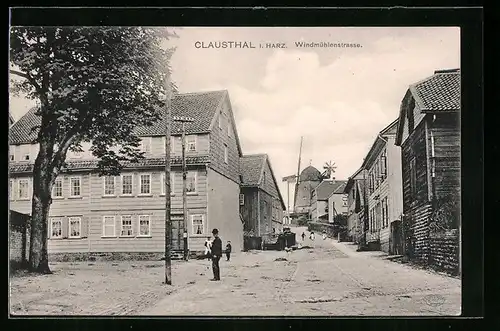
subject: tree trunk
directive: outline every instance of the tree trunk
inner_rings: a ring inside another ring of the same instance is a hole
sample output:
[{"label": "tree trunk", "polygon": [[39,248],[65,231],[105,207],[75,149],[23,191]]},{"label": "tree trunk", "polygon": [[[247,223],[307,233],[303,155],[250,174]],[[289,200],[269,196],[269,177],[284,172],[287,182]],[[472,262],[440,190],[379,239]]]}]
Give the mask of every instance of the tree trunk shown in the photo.
[{"label": "tree trunk", "polygon": [[51,182],[52,172],[50,158],[47,156],[46,149],[41,143],[40,151],[35,163],[33,173],[33,193],[32,208],[31,229],[28,271],[46,274],[51,273],[48,262],[48,220],[51,202]]}]

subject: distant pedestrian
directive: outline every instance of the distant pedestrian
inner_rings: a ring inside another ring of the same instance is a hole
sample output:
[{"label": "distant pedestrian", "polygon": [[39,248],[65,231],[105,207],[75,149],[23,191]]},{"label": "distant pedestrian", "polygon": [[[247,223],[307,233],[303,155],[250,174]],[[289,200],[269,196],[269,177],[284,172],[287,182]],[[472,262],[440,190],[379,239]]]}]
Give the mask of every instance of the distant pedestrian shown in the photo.
[{"label": "distant pedestrian", "polygon": [[226,250],[225,250],[227,261],[230,261],[230,257],[232,248],[231,245],[231,241],[228,241],[226,246]]},{"label": "distant pedestrian", "polygon": [[326,241],[327,236],[326,231],[323,231],[322,237],[324,241],[325,239]]},{"label": "distant pedestrian", "polygon": [[212,264],[213,273],[214,277],[211,281],[220,281],[220,274],[219,261],[222,255],[222,242],[220,238],[219,237],[219,233],[217,229],[213,229],[212,233],[214,237],[214,239],[212,242],[211,250]]},{"label": "distant pedestrian", "polygon": [[211,244],[210,237],[207,237],[207,238],[204,244],[205,248],[204,254],[205,256],[208,260],[211,260]]},{"label": "distant pedestrian", "polygon": [[303,232],[301,236],[302,237],[302,241],[304,241],[306,236],[304,232]]},{"label": "distant pedestrian", "polygon": [[310,238],[313,242],[315,238],[315,236],[314,232],[312,232],[312,230],[310,234]]}]

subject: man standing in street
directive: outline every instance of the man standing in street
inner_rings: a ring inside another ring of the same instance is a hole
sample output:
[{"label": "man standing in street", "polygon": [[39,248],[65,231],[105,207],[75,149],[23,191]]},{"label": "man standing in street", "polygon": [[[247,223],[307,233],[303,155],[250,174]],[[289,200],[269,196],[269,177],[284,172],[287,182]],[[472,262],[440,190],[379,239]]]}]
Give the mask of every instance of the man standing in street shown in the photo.
[{"label": "man standing in street", "polygon": [[212,265],[214,278],[210,280],[214,281],[218,281],[220,280],[220,276],[219,261],[222,256],[222,242],[220,238],[219,239],[218,231],[217,229],[213,229],[212,233],[214,237],[211,248]]}]

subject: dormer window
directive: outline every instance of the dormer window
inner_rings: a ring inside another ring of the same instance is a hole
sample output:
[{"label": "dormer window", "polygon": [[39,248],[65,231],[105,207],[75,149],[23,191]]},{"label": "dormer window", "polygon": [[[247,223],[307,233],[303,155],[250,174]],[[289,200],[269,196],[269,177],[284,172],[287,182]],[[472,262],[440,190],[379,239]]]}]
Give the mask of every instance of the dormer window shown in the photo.
[{"label": "dormer window", "polygon": [[142,152],[147,154],[151,152],[151,137],[144,137],[146,138],[142,138],[140,145],[140,149]]}]

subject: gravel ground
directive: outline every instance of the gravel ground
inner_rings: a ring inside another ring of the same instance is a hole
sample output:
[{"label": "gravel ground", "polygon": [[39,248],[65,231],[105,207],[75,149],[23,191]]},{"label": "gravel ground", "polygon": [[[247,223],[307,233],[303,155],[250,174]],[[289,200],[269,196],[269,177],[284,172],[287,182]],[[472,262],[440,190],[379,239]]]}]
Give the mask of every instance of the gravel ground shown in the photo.
[{"label": "gravel ground", "polygon": [[[210,261],[173,261],[173,286],[162,285],[165,264],[161,261],[154,262],[82,263],[59,263],[51,265],[54,275],[11,277],[11,313],[18,315],[24,314],[37,315],[170,315],[195,316],[211,315],[268,316],[354,316],[362,315],[403,316],[448,316],[460,314],[460,280],[434,272],[415,268],[386,260],[385,255],[379,252],[356,252],[353,245],[318,238],[313,242],[308,239],[303,244],[313,248],[297,250],[290,253],[273,251],[256,251],[234,254],[230,262],[221,260],[221,282],[211,282]],[[302,233],[303,229],[295,229],[296,234]]]}]

